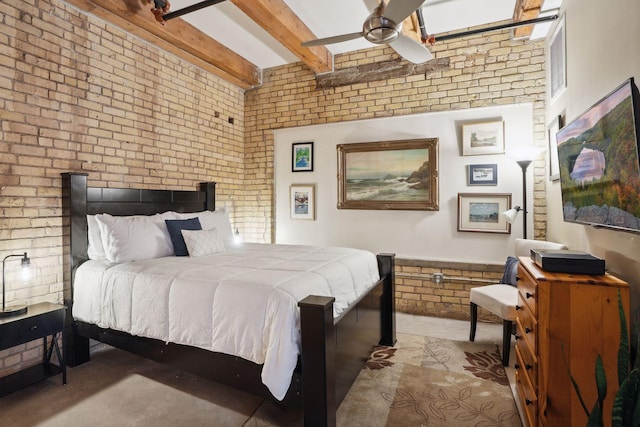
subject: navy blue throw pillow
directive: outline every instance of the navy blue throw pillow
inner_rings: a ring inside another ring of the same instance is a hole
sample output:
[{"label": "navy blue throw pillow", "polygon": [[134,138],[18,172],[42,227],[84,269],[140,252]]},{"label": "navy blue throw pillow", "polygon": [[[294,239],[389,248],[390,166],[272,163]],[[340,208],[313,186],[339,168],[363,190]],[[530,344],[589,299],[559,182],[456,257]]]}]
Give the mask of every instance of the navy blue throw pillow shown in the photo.
[{"label": "navy blue throw pillow", "polygon": [[500,283],[507,284],[511,284],[509,285],[517,286],[517,282],[516,277],[517,273],[518,261],[516,257],[509,256],[506,261],[505,265],[505,269]]},{"label": "navy blue throw pillow", "polygon": [[165,220],[166,225],[172,241],[174,252],[176,256],[189,256],[188,251],[181,232],[182,229],[191,230],[201,230],[202,228],[198,217],[181,220]]}]

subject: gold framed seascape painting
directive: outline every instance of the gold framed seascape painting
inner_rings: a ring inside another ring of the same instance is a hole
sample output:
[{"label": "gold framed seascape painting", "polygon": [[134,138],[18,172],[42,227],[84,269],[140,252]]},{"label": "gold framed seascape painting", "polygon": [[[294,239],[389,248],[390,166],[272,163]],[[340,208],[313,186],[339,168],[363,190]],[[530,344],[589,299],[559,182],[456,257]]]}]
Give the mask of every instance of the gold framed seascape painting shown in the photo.
[{"label": "gold framed seascape painting", "polygon": [[344,144],[337,145],[338,159],[338,209],[400,210],[439,210],[438,199],[438,138]]}]

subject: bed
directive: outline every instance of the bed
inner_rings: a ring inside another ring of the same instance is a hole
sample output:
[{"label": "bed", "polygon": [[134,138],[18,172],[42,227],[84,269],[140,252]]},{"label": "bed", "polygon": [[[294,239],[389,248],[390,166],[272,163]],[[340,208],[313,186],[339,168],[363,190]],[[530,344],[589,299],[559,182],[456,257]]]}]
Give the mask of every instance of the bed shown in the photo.
[{"label": "bed", "polygon": [[[64,260],[65,304],[71,308],[65,341],[65,358],[72,367],[86,362],[90,359],[89,340],[93,339],[252,393],[276,399],[284,404],[302,406],[305,425],[335,425],[335,412],[376,344],[393,345],[395,341],[394,254],[378,254],[374,260],[378,280],[346,304],[340,295],[330,296],[327,292],[295,297],[299,311],[299,352],[291,378],[280,392],[273,393],[274,386],[262,378],[273,369],[259,358],[211,350],[208,343],[192,343],[180,338],[188,334],[173,326],[167,329],[173,332],[169,338],[155,332],[145,333],[145,327],[124,331],[119,326],[116,315],[106,321],[78,307],[86,306],[87,292],[83,285],[92,272],[100,271],[100,262],[89,261],[87,217],[106,213],[118,217],[174,212],[182,214],[206,211],[215,212],[215,183],[202,183],[199,189],[192,191],[124,189],[88,187],[88,173],[62,173],[62,194],[65,255]],[[228,250],[214,256],[220,270],[235,267],[237,259],[251,256],[252,251],[259,254],[253,264],[280,258],[291,258],[298,265],[325,258],[358,258],[360,253],[341,252],[349,249],[301,247],[244,244],[242,249]],[[312,277],[296,271],[291,280],[298,280],[311,290]],[[169,264],[173,259],[151,260],[136,264],[136,269],[146,269],[148,264]],[[163,322],[160,314],[155,321],[146,321],[146,329],[162,329],[155,326]],[[208,269],[194,257],[196,268]],[[276,253],[264,253],[265,247],[273,247]],[[291,293],[300,292],[291,287],[286,289]],[[114,311],[124,304],[114,304]],[[127,270],[120,266],[111,270]],[[355,263],[354,270],[363,270]],[[212,270],[204,275],[217,274]],[[167,270],[179,269],[167,266]]]}]

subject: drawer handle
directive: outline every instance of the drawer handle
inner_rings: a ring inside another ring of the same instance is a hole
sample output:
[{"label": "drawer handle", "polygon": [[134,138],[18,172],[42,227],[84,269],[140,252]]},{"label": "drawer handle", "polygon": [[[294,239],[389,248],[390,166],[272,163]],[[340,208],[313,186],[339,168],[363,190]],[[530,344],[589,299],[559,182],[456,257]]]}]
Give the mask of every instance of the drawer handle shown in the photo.
[{"label": "drawer handle", "polygon": [[533,298],[534,296],[534,294],[528,292],[527,291],[525,295],[527,299]]},{"label": "drawer handle", "polygon": [[517,342],[517,340],[521,339],[521,336],[516,334],[515,336],[514,334],[514,338]]},{"label": "drawer handle", "polygon": [[531,400],[527,399],[525,399],[525,404],[528,406],[532,405],[533,403]]},{"label": "drawer handle", "polygon": [[[532,365],[528,364],[525,364],[525,368],[526,370],[530,370],[532,369]],[[515,365],[514,363],[514,368],[516,369],[520,369],[521,367],[521,365],[516,363]]]},{"label": "drawer handle", "polygon": [[522,279],[518,276],[516,276],[515,279],[516,281],[520,281]]},{"label": "drawer handle", "polygon": [[30,331],[34,331],[38,328],[37,325],[34,325],[29,328]]},{"label": "drawer handle", "polygon": [[515,309],[516,311],[521,310],[521,306],[517,305],[516,304]]},{"label": "drawer handle", "polygon": [[527,334],[532,332],[533,330],[531,328],[527,327],[525,327],[525,331]]}]

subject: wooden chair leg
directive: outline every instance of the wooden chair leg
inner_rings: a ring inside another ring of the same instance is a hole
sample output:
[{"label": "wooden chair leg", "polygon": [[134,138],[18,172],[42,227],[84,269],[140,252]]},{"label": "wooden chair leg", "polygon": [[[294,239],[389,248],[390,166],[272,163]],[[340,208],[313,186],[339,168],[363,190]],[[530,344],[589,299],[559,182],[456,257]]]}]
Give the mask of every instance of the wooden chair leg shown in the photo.
[{"label": "wooden chair leg", "polygon": [[470,313],[471,317],[470,326],[470,333],[469,340],[473,342],[475,338],[476,329],[477,323],[477,313],[478,309],[477,304],[473,303],[470,303]]},{"label": "wooden chair leg", "polygon": [[502,360],[503,366],[509,366],[509,361],[510,352],[512,329],[512,321],[503,320],[503,341]]}]

